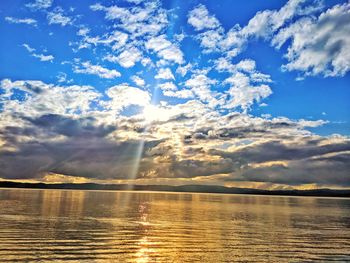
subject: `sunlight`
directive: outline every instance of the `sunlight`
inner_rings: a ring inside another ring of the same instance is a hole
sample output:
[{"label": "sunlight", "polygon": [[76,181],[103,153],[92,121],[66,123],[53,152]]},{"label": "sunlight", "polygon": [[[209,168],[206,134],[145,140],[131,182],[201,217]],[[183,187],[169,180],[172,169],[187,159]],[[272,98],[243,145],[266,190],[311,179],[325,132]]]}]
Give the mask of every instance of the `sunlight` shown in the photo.
[{"label": "sunlight", "polygon": [[157,114],[158,114],[157,110],[158,110],[157,106],[152,105],[148,105],[146,106],[145,106],[142,112],[142,115],[146,121],[147,122],[151,122],[157,120],[158,118]]}]

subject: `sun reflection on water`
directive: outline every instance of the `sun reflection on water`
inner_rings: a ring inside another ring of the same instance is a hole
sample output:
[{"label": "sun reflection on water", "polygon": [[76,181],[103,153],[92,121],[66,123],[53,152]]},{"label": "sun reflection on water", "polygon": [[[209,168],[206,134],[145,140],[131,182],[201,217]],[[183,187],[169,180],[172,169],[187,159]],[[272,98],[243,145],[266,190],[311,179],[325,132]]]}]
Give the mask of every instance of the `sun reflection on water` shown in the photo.
[{"label": "sun reflection on water", "polygon": [[299,262],[311,261],[315,259],[326,262],[337,257],[341,263],[350,260],[347,252],[350,248],[348,238],[350,234],[349,215],[350,199],[330,199],[227,195],[174,193],[106,192],[90,191],[22,190],[13,190],[0,190],[0,261],[16,262],[51,261],[58,262],[70,260],[74,262],[192,262],[196,261],[209,262],[289,262],[292,258]]}]

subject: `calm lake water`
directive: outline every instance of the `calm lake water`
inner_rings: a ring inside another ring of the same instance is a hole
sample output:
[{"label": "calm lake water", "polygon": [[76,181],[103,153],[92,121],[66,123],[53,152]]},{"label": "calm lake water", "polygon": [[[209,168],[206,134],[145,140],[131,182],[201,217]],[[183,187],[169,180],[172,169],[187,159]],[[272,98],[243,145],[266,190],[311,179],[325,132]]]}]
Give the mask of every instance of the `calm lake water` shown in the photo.
[{"label": "calm lake water", "polygon": [[176,193],[144,192],[120,192],[0,189],[0,262],[56,261],[97,262],[280,262],[336,261],[341,262],[350,262],[350,199],[235,195]]}]

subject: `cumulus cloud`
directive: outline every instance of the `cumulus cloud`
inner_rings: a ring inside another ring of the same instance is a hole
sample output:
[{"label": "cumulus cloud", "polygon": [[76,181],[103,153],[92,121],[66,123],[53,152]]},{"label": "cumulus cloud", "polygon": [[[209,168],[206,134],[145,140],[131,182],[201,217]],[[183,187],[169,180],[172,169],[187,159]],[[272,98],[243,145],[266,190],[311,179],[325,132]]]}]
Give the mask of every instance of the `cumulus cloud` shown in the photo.
[{"label": "cumulus cloud", "polygon": [[[242,26],[236,25],[229,29],[223,27],[217,18],[202,3],[183,15],[190,27],[184,25],[180,33],[172,21],[177,19],[176,11],[163,9],[160,1],[129,0],[121,4],[112,3],[94,4],[90,9],[103,15],[105,20],[102,24],[85,24],[70,28],[76,34],[69,44],[76,57],[86,58],[62,62],[62,68],[71,64],[74,73],[98,75],[98,90],[91,86],[67,84],[73,82],[69,71],[57,70],[58,85],[35,80],[2,80],[0,84],[0,178],[50,180],[66,177],[85,181],[139,183],[199,183],[242,186],[279,187],[301,187],[310,184],[320,187],[349,187],[349,169],[350,137],[340,135],[320,136],[312,132],[317,127],[327,125],[328,121],[308,118],[292,119],[285,117],[273,117],[265,107],[263,112],[255,111],[254,106],[263,106],[279,81],[259,70],[259,63],[241,54],[252,39],[261,39],[277,49],[287,48],[285,71],[298,70],[306,75],[341,76],[348,72],[347,45],[349,4],[340,4],[325,10],[320,1],[290,0],[278,10],[261,10]],[[74,19],[60,7],[52,7],[52,1],[37,0],[27,5],[33,10],[41,10],[51,24],[66,26],[80,20],[79,16]],[[55,59],[44,48],[41,52],[25,43],[23,47],[33,56],[45,62]],[[103,63],[98,64],[91,63],[91,56]],[[9,17],[7,23],[17,23],[14,17]],[[198,48],[194,47],[192,40],[198,41]],[[124,79],[119,71],[125,73]]]},{"label": "cumulus cloud", "polygon": [[220,44],[224,50],[232,50],[234,55],[235,55],[241,52],[248,40],[252,38],[259,38],[268,39],[276,32],[284,26],[295,17],[315,12],[322,8],[322,3],[319,1],[311,1],[305,5],[304,0],[289,0],[283,7],[278,10],[266,10],[257,12],[255,16],[249,20],[248,24],[242,28],[238,25],[236,25],[228,31],[222,42]]},{"label": "cumulus cloud", "polygon": [[218,95],[210,89],[211,86],[217,83],[217,80],[209,78],[206,74],[201,73],[197,73],[192,75],[190,79],[186,80],[185,85],[186,87],[190,88],[193,93],[194,94],[202,101],[208,103],[211,107],[215,107],[216,106],[220,103],[216,97]]},{"label": "cumulus cloud", "polygon": [[147,91],[141,90],[141,89],[124,84],[120,84],[112,87],[107,90],[106,93],[111,99],[111,101],[107,102],[106,105],[108,108],[119,111],[131,105],[144,106],[150,105],[149,104],[151,99],[150,95]]},{"label": "cumulus cloud", "polygon": [[[62,87],[37,81],[20,81],[2,80],[1,85],[1,100],[3,111],[0,120],[1,129],[0,136],[3,145],[0,151],[1,178],[42,178],[49,173],[54,173],[96,180],[143,180],[168,179],[213,182],[221,184],[242,183],[265,183],[298,187],[307,184],[341,186],[347,186],[349,181],[347,175],[350,147],[349,139],[341,136],[321,137],[308,132],[305,128],[323,125],[324,121],[291,120],[287,118],[261,118],[238,112],[220,113],[206,104],[196,99],[173,105],[163,104],[151,106],[151,94],[147,91],[124,84],[113,86],[106,90],[107,97],[88,86],[72,86]],[[161,90],[169,92],[183,92],[170,82],[161,84]],[[145,109],[128,117],[122,112],[131,106],[138,106]],[[18,89],[27,94],[24,99],[15,100],[10,99]],[[243,70],[252,71],[254,67],[246,61],[238,66]],[[99,99],[99,108],[93,107],[93,102]],[[134,162],[138,163],[139,169],[134,173]],[[137,151],[142,157],[136,160]],[[145,146],[140,148],[141,143]]]},{"label": "cumulus cloud", "polygon": [[154,37],[150,39],[145,43],[145,47],[149,50],[151,50],[155,51],[158,55],[160,57],[166,60],[172,61],[181,64],[184,62],[183,54],[182,52],[176,44],[172,43],[168,40],[167,40],[165,35],[159,35],[161,36]]},{"label": "cumulus cloud", "polygon": [[163,79],[167,80],[170,79],[175,80],[175,78],[171,70],[169,69],[171,68],[160,68],[156,76],[155,75],[155,79]]},{"label": "cumulus cloud", "polygon": [[136,85],[142,87],[146,85],[144,84],[146,84],[144,79],[143,79],[138,76],[132,76],[131,79]]},{"label": "cumulus cloud", "polygon": [[291,43],[288,47],[288,51],[285,56],[289,63],[283,65],[283,69],[289,71],[295,70],[300,71],[306,75],[340,76],[346,75],[350,68],[350,56],[349,52],[350,46],[350,29],[349,25],[350,17],[350,3],[346,3],[342,5],[337,5],[320,14],[318,18],[310,17],[301,19],[283,29],[273,38],[272,43],[276,48],[280,48],[287,40],[291,39]]},{"label": "cumulus cloud", "polygon": [[120,22],[116,26],[132,34],[136,37],[148,35],[156,35],[162,31],[166,27],[168,23],[166,11],[161,7],[159,2],[155,1],[151,1],[144,4],[144,7],[139,7],[127,8],[114,5],[108,7],[100,4],[94,4],[89,7],[94,11],[102,11],[106,13],[105,18],[109,20],[116,20]]},{"label": "cumulus cloud", "polygon": [[52,55],[47,55],[43,54],[35,53],[36,49],[31,47],[27,44],[24,44],[22,45],[31,55],[32,56],[39,59],[40,61],[47,62],[47,61],[52,62],[54,60],[54,56]]},{"label": "cumulus cloud", "polygon": [[170,90],[174,91],[178,89],[177,88],[176,85],[172,82],[167,82],[165,83],[159,84],[158,87],[163,90],[165,91]]},{"label": "cumulus cloud", "polygon": [[184,99],[194,98],[194,95],[192,91],[187,89],[183,89],[179,90],[177,86],[172,82],[166,82],[158,85],[158,86],[162,91],[164,96],[170,97],[174,97]]},{"label": "cumulus cloud", "polygon": [[126,49],[117,56],[114,56],[110,55],[106,56],[105,59],[111,62],[118,62],[122,67],[127,68],[133,67],[136,63],[142,59],[142,54],[139,49],[136,48],[136,47],[132,47],[128,49]]},{"label": "cumulus cloud", "polygon": [[103,67],[99,65],[92,65],[90,61],[86,61],[84,62],[83,62],[79,65],[74,65],[73,69],[75,73],[90,74],[99,76],[101,78],[111,79],[116,78],[121,76],[120,72],[114,69],[108,69]]},{"label": "cumulus cloud", "polygon": [[221,25],[220,24],[218,20],[213,16],[209,15],[209,13],[207,9],[204,5],[200,4],[190,11],[188,15],[188,23],[194,27],[197,31],[205,29],[211,29],[216,28]]},{"label": "cumulus cloud", "polygon": [[15,24],[25,24],[35,26],[37,26],[37,21],[35,19],[31,18],[19,18],[9,17],[5,17],[5,20],[10,23]]},{"label": "cumulus cloud", "polygon": [[[243,51],[250,39],[262,39],[268,41],[278,49],[290,39],[292,44],[288,44],[288,49],[285,57],[289,62],[281,67],[286,71],[300,71],[303,75],[342,76],[346,74],[349,70],[349,62],[348,51],[350,42],[348,38],[349,32],[348,22],[349,18],[349,3],[336,5],[330,8],[319,15],[318,14],[324,7],[321,1],[289,0],[283,7],[278,10],[265,10],[257,12],[243,28],[237,24],[226,32],[215,17],[211,16],[205,6],[201,5],[189,12],[188,17],[188,23],[197,29],[203,31],[195,37],[199,40],[204,53],[217,52],[223,53],[229,57],[234,57]],[[210,22],[206,23],[207,16]]]},{"label": "cumulus cloud", "polygon": [[34,0],[36,1],[26,4],[26,8],[27,7],[31,9],[37,10],[42,9],[46,9],[52,6],[53,2],[53,0]]},{"label": "cumulus cloud", "polygon": [[73,23],[72,19],[64,14],[64,10],[60,7],[56,7],[53,11],[47,13],[47,19],[49,24],[57,24],[63,26],[69,25]]},{"label": "cumulus cloud", "polygon": [[[4,112],[13,114],[17,113],[21,115],[31,116],[35,116],[52,113],[57,114],[65,114],[77,112],[79,111],[84,112],[90,109],[90,103],[95,100],[100,96],[91,86],[80,86],[74,85],[66,87],[56,86],[51,84],[47,84],[41,81],[12,81],[8,79],[1,80],[1,87],[5,92],[2,96],[2,101]],[[11,96],[17,92],[18,89],[25,94],[25,99],[18,98],[17,100],[10,100]]]}]

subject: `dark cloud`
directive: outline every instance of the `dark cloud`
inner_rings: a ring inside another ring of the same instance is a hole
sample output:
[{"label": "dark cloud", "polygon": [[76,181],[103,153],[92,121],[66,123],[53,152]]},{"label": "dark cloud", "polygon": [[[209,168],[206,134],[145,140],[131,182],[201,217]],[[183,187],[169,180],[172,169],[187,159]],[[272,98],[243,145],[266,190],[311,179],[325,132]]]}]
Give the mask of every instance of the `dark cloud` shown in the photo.
[{"label": "dark cloud", "polygon": [[[25,118],[32,125],[28,127],[7,127],[1,132],[2,137],[6,140],[7,146],[12,146],[16,150],[4,150],[0,151],[0,177],[14,179],[35,178],[46,172],[52,172],[91,178],[129,178],[133,165],[135,165],[137,156],[144,156],[152,148],[162,141],[157,140],[142,142],[144,141],[131,140],[123,142],[118,142],[112,141],[106,138],[107,135],[116,130],[116,127],[108,125],[96,125],[95,118],[81,118],[75,119],[65,116],[53,114],[48,114],[37,118]],[[19,135],[24,136],[29,136],[31,140],[23,142],[17,139]],[[54,139],[54,135],[64,135],[65,139]],[[40,140],[39,135],[46,138],[52,136],[52,140]]]},{"label": "dark cloud", "polygon": [[320,145],[322,141],[326,142],[326,139],[312,140],[304,139],[303,142],[301,138],[298,143],[296,142],[292,144],[287,144],[281,141],[268,141],[264,143],[256,145],[248,146],[236,151],[232,152],[228,152],[217,150],[211,150],[210,153],[214,155],[218,155],[226,158],[230,158],[234,160],[244,160],[245,163],[256,163],[272,161],[283,160],[293,160],[302,159],[325,154],[346,151],[350,151],[350,141],[346,141],[339,143],[335,143]]},{"label": "dark cloud", "polygon": [[296,160],[289,163],[288,166],[278,165],[274,165],[266,167],[251,168],[249,167],[243,170],[241,174],[237,176],[232,176],[229,180],[236,181],[242,181],[265,182],[293,185],[312,184],[327,185],[350,186],[350,153],[343,153],[345,154],[340,154],[333,157],[310,159]]},{"label": "dark cloud", "polygon": [[37,178],[41,173],[50,172],[59,173],[82,177],[104,179],[127,179],[131,175],[133,167],[138,161],[137,156],[144,156],[147,151],[160,142],[158,141],[145,142],[137,141],[132,141],[116,143],[104,138],[88,138],[70,138],[61,142],[23,143],[19,145],[16,152],[4,152],[0,153],[0,167],[1,171],[0,176],[6,178],[16,178],[20,179],[27,178]]},{"label": "dark cloud", "polygon": [[91,137],[103,137],[116,130],[116,127],[111,125],[95,125],[96,121],[95,118],[89,117],[74,119],[64,116],[56,114],[47,114],[41,116],[37,118],[24,118],[33,124],[37,127],[44,129],[48,132],[52,132],[58,134],[70,137]]}]

